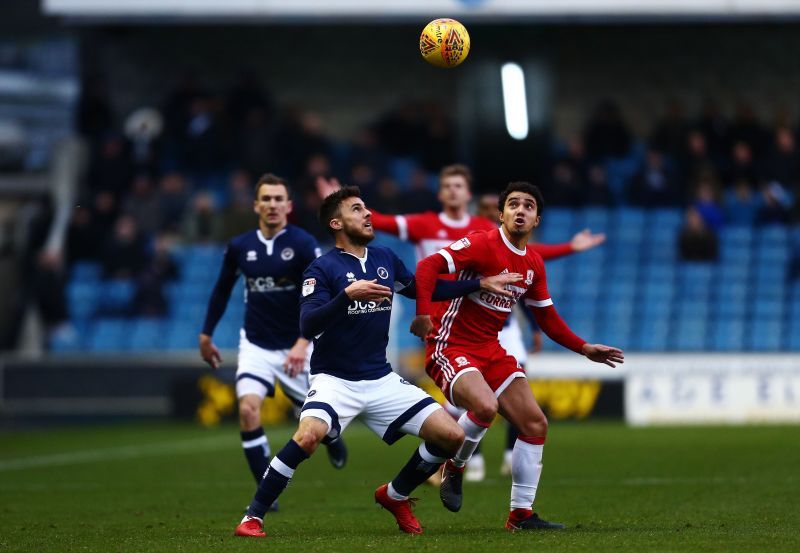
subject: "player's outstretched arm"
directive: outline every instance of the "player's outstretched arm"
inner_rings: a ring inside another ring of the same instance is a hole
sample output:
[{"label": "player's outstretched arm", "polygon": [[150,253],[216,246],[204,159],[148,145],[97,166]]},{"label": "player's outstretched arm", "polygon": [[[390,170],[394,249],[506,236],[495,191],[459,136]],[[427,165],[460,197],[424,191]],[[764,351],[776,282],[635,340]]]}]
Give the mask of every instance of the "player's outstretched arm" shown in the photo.
[{"label": "player's outstretched arm", "polygon": [[624,354],[622,350],[617,348],[600,344],[591,344],[585,343],[582,348],[582,351],[585,356],[591,360],[598,363],[603,363],[614,368],[616,363],[624,363]]},{"label": "player's outstretched arm", "polygon": [[532,249],[541,255],[544,260],[549,260],[585,251],[593,248],[603,243],[606,238],[605,234],[594,234],[588,229],[584,229],[573,236],[570,242],[559,244],[546,244],[536,243],[529,245]]}]

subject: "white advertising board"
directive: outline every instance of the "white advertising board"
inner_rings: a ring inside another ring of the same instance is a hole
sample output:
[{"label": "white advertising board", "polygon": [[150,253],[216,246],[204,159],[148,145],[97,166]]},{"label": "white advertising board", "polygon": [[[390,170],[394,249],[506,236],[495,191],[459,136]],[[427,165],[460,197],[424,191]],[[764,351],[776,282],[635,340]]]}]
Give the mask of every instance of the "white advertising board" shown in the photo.
[{"label": "white advertising board", "polygon": [[703,424],[800,423],[800,355],[673,355],[665,354],[646,360],[637,357],[636,367],[630,367],[625,380],[625,412],[627,422],[632,425]]}]

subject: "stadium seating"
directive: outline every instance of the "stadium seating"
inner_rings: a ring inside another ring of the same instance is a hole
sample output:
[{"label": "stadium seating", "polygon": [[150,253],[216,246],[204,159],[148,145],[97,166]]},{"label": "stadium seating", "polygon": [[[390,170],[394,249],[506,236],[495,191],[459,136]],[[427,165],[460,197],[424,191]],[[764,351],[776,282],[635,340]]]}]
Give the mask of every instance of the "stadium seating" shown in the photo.
[{"label": "stadium seating", "polygon": [[[790,270],[800,249],[800,230],[779,226],[754,227],[724,227],[720,234],[720,259],[715,263],[680,262],[676,242],[683,215],[680,209],[647,210],[633,207],[572,209],[549,207],[537,237],[541,242],[563,242],[574,232],[586,227],[609,235],[605,246],[583,254],[547,262],[548,285],[557,307],[575,331],[595,341],[617,344],[628,350],[659,351],[800,351],[800,280],[791,280]],[[137,289],[132,281],[103,281],[99,264],[81,262],[73,266],[66,291],[71,319],[78,332],[78,339],[60,338],[51,343],[53,350],[101,352],[194,349],[208,298],[217,276],[222,250],[221,245],[194,245],[176,251],[174,257],[180,268],[178,280],[167,284],[164,291],[170,306],[168,315],[160,319],[120,318],[128,309]],[[214,338],[221,347],[235,348],[244,311],[242,281],[238,282]],[[416,339],[404,332],[413,317],[413,307],[404,300],[398,323],[398,348],[415,347]],[[411,267],[415,256],[408,244],[382,234],[378,242],[391,247]],[[558,351],[560,347],[545,339],[545,350]]]}]

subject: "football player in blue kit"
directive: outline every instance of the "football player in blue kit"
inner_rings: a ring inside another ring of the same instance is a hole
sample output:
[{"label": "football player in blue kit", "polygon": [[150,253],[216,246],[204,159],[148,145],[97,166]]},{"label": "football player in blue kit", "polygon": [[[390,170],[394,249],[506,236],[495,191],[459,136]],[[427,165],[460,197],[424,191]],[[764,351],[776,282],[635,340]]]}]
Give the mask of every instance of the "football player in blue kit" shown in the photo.
[{"label": "football player in blue kit", "polygon": [[[201,357],[215,370],[222,361],[219,351],[212,341],[213,331],[225,310],[235,283],[241,273],[245,280],[245,318],[240,338],[236,384],[242,445],[250,469],[257,483],[261,481],[270,461],[269,443],[261,423],[261,407],[265,398],[274,396],[277,381],[287,396],[299,408],[303,404],[308,388],[310,346],[308,340],[300,336],[299,313],[300,288],[303,270],[321,254],[317,242],[309,233],[287,222],[292,208],[289,186],[285,180],[272,174],[266,174],[260,178],[255,187],[254,211],[258,216],[258,228],[232,239],[225,250],[222,268],[210,299],[202,332],[199,336]],[[343,442],[338,440],[328,444],[329,459],[334,467],[343,468],[347,453]]]},{"label": "football player in blue kit", "polygon": [[[463,442],[464,432],[432,397],[394,372],[385,357],[394,291],[412,298],[416,295],[414,277],[392,250],[381,247],[367,247],[374,237],[370,213],[362,201],[358,187],[344,187],[325,198],[320,209],[320,222],[334,236],[336,247],[314,261],[304,272],[300,318],[302,335],[314,339],[309,390],[301,412],[299,426],[292,438],[273,458],[244,518],[236,529],[235,535],[247,537],[265,537],[263,518],[268,508],[286,488],[299,464],[313,454],[319,444],[338,438],[355,417],[360,415],[364,423],[389,445],[407,434],[420,437],[423,442],[393,480],[379,487],[374,494],[375,502],[393,514],[401,531],[414,534],[422,533],[422,527],[412,511],[409,496],[413,489],[425,481]],[[438,280],[433,298],[440,301],[465,295],[481,288],[502,295],[509,295],[504,286],[521,278],[520,274],[501,274],[479,280]]]}]

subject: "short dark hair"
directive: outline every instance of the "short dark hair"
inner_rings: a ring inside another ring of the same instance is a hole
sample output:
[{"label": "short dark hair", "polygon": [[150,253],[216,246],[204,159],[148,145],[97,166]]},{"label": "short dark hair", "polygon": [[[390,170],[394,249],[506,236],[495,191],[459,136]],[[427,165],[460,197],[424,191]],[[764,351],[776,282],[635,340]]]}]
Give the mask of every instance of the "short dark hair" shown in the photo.
[{"label": "short dark hair", "polygon": [[266,173],[260,177],[255,186],[254,192],[256,200],[258,200],[259,189],[263,185],[282,185],[286,189],[287,195],[287,199],[291,199],[291,191],[287,180],[272,173]]},{"label": "short dark hair", "polygon": [[336,232],[330,227],[330,222],[341,215],[340,207],[343,201],[348,198],[355,197],[361,197],[361,192],[359,186],[345,186],[324,198],[320,207],[319,214],[319,220],[322,225],[332,236]]},{"label": "short dark hair", "polygon": [[537,208],[537,214],[541,217],[544,205],[544,201],[542,193],[538,186],[522,181],[510,182],[505,189],[501,193],[499,197],[499,210],[503,212],[507,198],[513,192],[521,192],[529,194],[536,200]]},{"label": "short dark hair", "polygon": [[441,180],[449,176],[462,176],[466,181],[469,189],[471,190],[473,178],[471,170],[466,165],[460,164],[451,164],[442,168],[439,175],[440,185],[441,187]]}]

